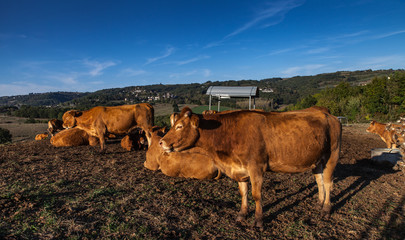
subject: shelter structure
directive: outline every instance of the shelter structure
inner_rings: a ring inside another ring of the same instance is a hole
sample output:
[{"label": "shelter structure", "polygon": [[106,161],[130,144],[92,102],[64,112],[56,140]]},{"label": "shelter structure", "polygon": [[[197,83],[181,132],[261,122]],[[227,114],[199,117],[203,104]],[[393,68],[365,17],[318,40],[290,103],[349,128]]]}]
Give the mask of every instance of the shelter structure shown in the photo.
[{"label": "shelter structure", "polygon": [[205,95],[209,95],[209,110],[211,110],[212,98],[213,96],[218,98],[218,111],[220,111],[220,105],[221,99],[240,98],[249,98],[249,110],[251,110],[252,108],[252,98],[253,100],[253,109],[256,109],[255,108],[255,97],[259,97],[259,92],[257,86],[210,86],[207,91]]}]

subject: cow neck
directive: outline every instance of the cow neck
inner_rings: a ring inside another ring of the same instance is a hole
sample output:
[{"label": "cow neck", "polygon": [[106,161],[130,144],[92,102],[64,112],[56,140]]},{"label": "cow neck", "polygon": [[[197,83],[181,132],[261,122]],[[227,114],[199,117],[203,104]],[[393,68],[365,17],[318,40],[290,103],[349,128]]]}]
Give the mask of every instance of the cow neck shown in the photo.
[{"label": "cow neck", "polygon": [[378,126],[376,129],[376,133],[380,135],[382,135],[386,130],[387,132],[386,128],[386,125],[381,123],[376,123],[378,122],[374,123],[379,125]]},{"label": "cow neck", "polygon": [[77,117],[76,116],[76,120],[80,125],[84,127],[89,128],[91,127],[91,123],[93,122],[93,114],[89,113],[88,109],[87,111],[83,111],[81,116]]},{"label": "cow neck", "polygon": [[202,115],[200,118],[200,124],[198,128],[197,129],[199,132],[199,136],[195,144],[196,147],[201,147],[205,149],[216,149],[218,146],[217,142],[219,136],[226,136],[226,133],[223,131],[226,131],[226,128],[222,127],[223,121],[220,117],[215,117],[209,116],[211,117],[206,118]]}]

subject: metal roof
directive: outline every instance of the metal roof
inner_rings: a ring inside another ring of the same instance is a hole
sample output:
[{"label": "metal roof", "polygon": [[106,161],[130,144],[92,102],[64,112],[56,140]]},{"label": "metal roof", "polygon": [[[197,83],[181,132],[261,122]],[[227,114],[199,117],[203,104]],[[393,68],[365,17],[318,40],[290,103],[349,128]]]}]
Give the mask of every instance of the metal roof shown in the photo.
[{"label": "metal roof", "polygon": [[220,98],[241,97],[257,97],[259,93],[257,87],[255,86],[210,86],[207,91],[206,95],[210,95],[215,96]]}]

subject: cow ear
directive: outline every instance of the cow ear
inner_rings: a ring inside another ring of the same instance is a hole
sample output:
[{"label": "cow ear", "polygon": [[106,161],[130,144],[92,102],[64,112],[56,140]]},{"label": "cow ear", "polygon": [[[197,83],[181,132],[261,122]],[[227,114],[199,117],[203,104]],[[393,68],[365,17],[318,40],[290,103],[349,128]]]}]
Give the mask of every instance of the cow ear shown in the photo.
[{"label": "cow ear", "polygon": [[74,117],[80,117],[82,114],[82,112],[80,111],[74,111],[73,113]]},{"label": "cow ear", "polygon": [[184,117],[191,117],[192,116],[192,112],[190,111],[188,111],[184,113]]},{"label": "cow ear", "polygon": [[175,122],[176,122],[178,118],[178,114],[177,113],[173,113],[170,117],[171,128],[172,127],[173,127]]},{"label": "cow ear", "polygon": [[191,122],[192,127],[197,128],[199,125],[199,120],[200,120],[198,116],[196,115],[192,115],[190,120],[190,124]]}]

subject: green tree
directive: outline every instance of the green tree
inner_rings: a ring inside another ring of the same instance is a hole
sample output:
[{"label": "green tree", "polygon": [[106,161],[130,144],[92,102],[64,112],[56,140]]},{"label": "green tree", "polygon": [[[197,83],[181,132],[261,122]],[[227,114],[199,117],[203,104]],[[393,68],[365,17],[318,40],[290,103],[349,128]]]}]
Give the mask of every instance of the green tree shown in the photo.
[{"label": "green tree", "polygon": [[389,109],[388,102],[389,104],[389,94],[387,90],[387,78],[385,77],[377,77],[379,78],[374,78],[371,83],[365,86],[365,91],[364,89],[365,97],[365,106],[367,110],[370,114],[374,114],[378,113],[383,114],[387,114]]},{"label": "green tree", "polygon": [[2,144],[7,143],[12,141],[12,136],[9,130],[8,129],[0,128],[0,144]]}]

